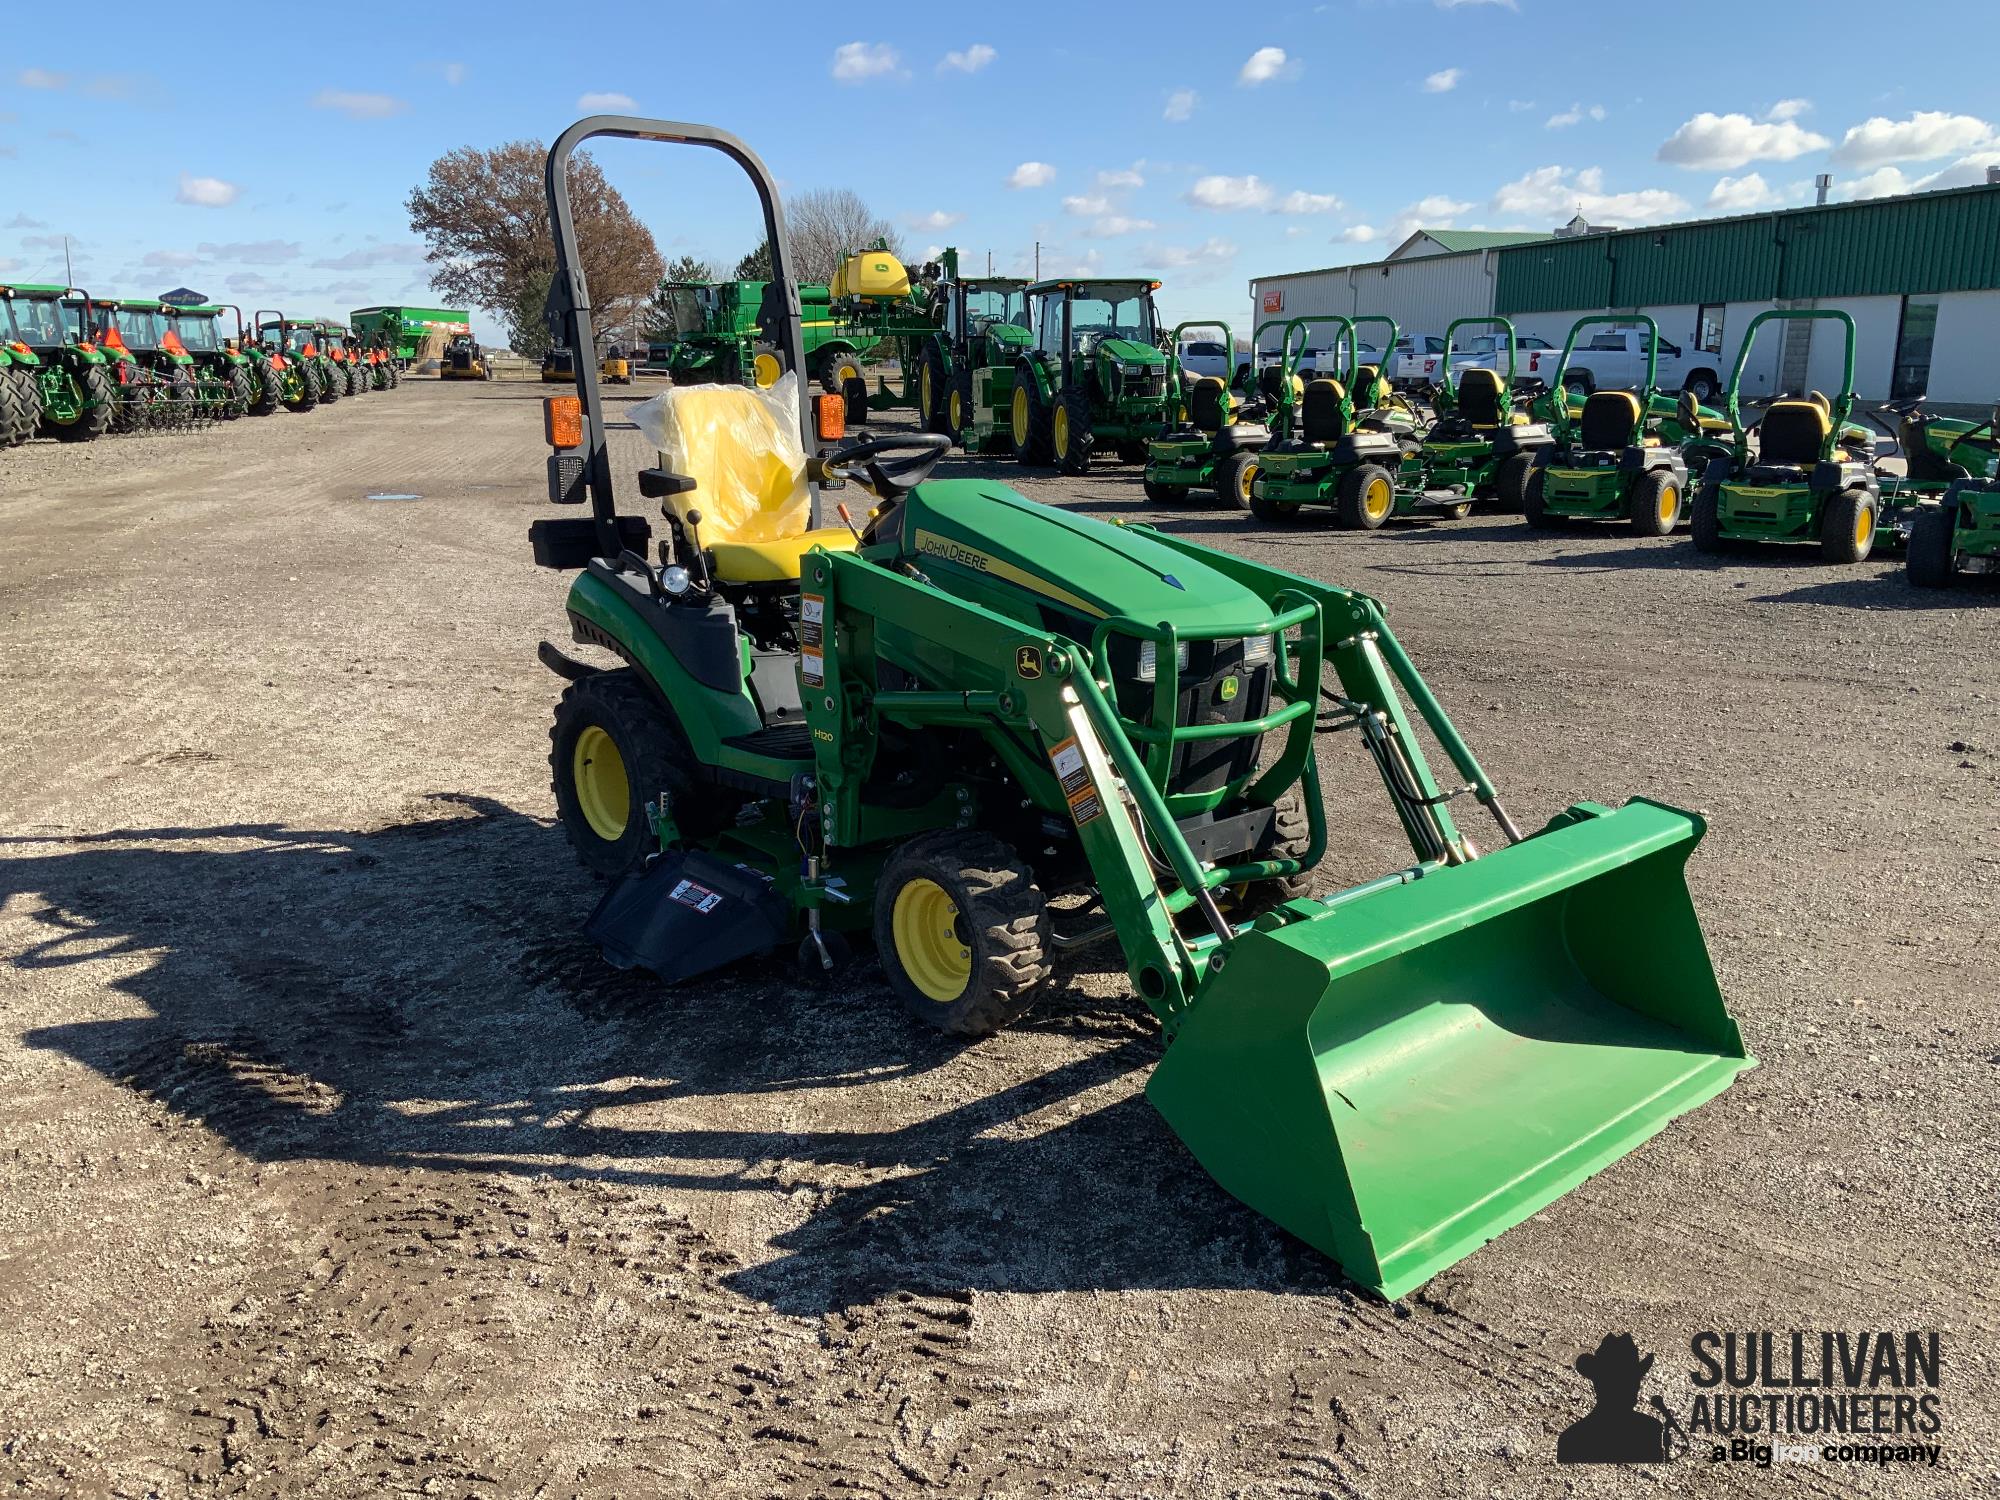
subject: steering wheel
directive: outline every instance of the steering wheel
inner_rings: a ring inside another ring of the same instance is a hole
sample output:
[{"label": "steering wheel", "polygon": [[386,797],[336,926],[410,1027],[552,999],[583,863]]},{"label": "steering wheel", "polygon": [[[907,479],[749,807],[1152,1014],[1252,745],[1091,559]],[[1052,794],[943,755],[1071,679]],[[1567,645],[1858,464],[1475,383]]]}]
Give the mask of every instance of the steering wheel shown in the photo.
[{"label": "steering wheel", "polygon": [[831,453],[817,462],[823,474],[852,480],[886,502],[895,502],[925,480],[940,458],[951,449],[951,440],[940,433],[900,433],[865,439]]}]

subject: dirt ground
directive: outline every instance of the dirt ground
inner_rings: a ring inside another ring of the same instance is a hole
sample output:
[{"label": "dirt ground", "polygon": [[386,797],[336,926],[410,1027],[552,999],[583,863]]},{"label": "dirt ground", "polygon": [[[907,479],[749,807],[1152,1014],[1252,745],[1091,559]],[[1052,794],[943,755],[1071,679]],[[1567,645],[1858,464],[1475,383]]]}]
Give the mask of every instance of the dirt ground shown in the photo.
[{"label": "dirt ground", "polygon": [[[535,387],[410,385],[307,415],[243,421],[203,435],[0,452],[0,1349],[0,1494],[147,1496],[1051,1495],[1056,1496],[1970,1495],[2000,1493],[1994,1171],[2000,1080],[1994,916],[2000,897],[2000,591],[1914,594],[1894,559],[1836,571],[1795,550],[1714,560],[1613,529],[1538,535],[1506,516],[1354,536],[1314,523],[1276,533],[1219,510],[1148,511],[1132,469],[1023,482],[1041,500],[1181,529],[1207,542],[1374,593],[1528,826],[1575,800],[1651,795],[1711,816],[1689,875],[1726,994],[1761,1065],[1716,1100],[1396,1306],[1379,1302],[1211,1184],[1140,1095],[1159,1040],[1108,955],[1071,971],[1022,1026],[971,1047],[917,1029],[867,966],[829,995],[800,991],[774,961],[680,990],[609,970],[577,934],[594,894],[551,822],[546,724],[560,684],[535,662],[538,638],[564,639],[561,577],[531,566],[525,527],[545,509]],[[1649,1389],[1685,1410],[1699,1330],[1942,1330],[1941,1467],[1709,1463],[1707,1441],[1669,1467],[1557,1468],[1554,1438],[1589,1406],[1573,1358],[1617,1330],[1658,1356]],[[1340,862],[1353,878],[1402,862],[1354,746],[1331,739]]]}]

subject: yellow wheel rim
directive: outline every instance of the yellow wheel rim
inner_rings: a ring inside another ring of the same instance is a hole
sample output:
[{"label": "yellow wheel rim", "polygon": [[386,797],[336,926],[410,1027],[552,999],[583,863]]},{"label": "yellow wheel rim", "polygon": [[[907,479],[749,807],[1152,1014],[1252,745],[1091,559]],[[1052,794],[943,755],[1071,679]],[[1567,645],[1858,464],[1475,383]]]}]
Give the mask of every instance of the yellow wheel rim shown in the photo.
[{"label": "yellow wheel rim", "polygon": [[1386,478],[1378,475],[1370,481],[1363,494],[1363,510],[1370,520],[1379,520],[1387,517],[1393,505],[1393,488]]},{"label": "yellow wheel rim", "polygon": [[775,384],[782,372],[780,361],[767,351],[756,355],[753,361],[753,378],[758,388],[769,388]]},{"label": "yellow wheel rim", "polygon": [[919,396],[921,413],[927,419],[931,413],[933,392],[929,365],[921,368],[919,376]]},{"label": "yellow wheel rim", "polygon": [[955,432],[962,427],[962,397],[960,392],[955,390],[949,395],[948,402],[949,424]]},{"label": "yellow wheel rim", "polygon": [[1680,498],[1678,487],[1670,484],[1663,489],[1658,504],[1658,516],[1661,523],[1670,527],[1677,521]]},{"label": "yellow wheel rim", "polygon": [[837,377],[844,389],[846,381],[860,376],[860,370],[857,364],[850,361],[843,361],[837,367]]},{"label": "yellow wheel rim", "polygon": [[891,914],[891,933],[899,963],[910,980],[926,997],[941,1002],[956,1001],[965,991],[971,979],[971,951],[962,938],[960,910],[944,887],[926,878],[914,878],[897,892]]},{"label": "yellow wheel rim", "polygon": [[630,785],[617,743],[601,726],[589,725],[579,734],[572,753],[572,775],[580,811],[594,834],[608,842],[616,842],[626,831],[629,814]]},{"label": "yellow wheel rim", "polygon": [[1246,464],[1239,470],[1238,489],[1240,498],[1247,503],[1252,497],[1255,477],[1258,471],[1256,464]]},{"label": "yellow wheel rim", "polygon": [[1028,440],[1029,416],[1028,396],[1025,389],[1017,387],[1013,393],[1011,407],[1011,427],[1013,440],[1017,448],[1025,447]]},{"label": "yellow wheel rim", "polygon": [[1865,505],[1858,510],[1854,531],[1854,539],[1857,545],[1866,545],[1871,540],[1874,528],[1874,516],[1871,508]]},{"label": "yellow wheel rim", "polygon": [[1060,457],[1066,457],[1069,450],[1070,427],[1066,407],[1058,406],[1054,414],[1053,423],[1053,439],[1055,452]]}]

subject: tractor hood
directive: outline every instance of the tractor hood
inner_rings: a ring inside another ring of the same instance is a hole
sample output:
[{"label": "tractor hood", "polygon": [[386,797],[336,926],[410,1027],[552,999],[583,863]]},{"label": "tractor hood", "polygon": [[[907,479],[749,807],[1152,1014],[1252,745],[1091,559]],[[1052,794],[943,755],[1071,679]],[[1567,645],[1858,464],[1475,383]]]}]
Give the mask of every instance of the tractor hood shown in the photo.
[{"label": "tractor hood", "polygon": [[1031,332],[1017,324],[996,322],[988,325],[984,331],[987,337],[997,343],[1015,347],[1026,347],[1031,341]]},{"label": "tractor hood", "polygon": [[1269,607],[1253,592],[1223,574],[1140,533],[1029,500],[1005,485],[983,479],[926,482],[909,496],[902,519],[901,549],[940,589],[1016,618],[1041,623],[1049,609],[1093,625],[1104,617],[1127,616],[1146,623],[1170,621],[1179,629],[1248,627],[1269,616]]},{"label": "tractor hood", "polygon": [[1139,341],[1120,338],[1110,338],[1099,341],[1094,351],[1100,356],[1107,357],[1128,364],[1165,365],[1166,357],[1162,351],[1153,345]]}]

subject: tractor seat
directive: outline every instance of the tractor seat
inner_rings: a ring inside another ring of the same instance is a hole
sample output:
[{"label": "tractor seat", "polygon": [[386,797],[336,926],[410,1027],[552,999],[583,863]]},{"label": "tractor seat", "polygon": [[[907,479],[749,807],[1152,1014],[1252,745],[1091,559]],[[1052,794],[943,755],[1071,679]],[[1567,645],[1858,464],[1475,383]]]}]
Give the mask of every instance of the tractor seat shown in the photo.
[{"label": "tractor seat", "polygon": [[1194,427],[1210,435],[1218,434],[1230,421],[1232,404],[1223,381],[1215,377],[1202,377],[1193,384],[1188,397],[1189,420]]},{"label": "tractor seat", "polygon": [[1387,405],[1389,395],[1377,365],[1368,364],[1358,367],[1353,395],[1357,410],[1373,410]]},{"label": "tractor seat", "polygon": [[1759,442],[1758,463],[1763,466],[1793,466],[1814,464],[1820,459],[1824,443],[1830,429],[1828,409],[1819,400],[1781,400],[1772,404],[1757,427]]},{"label": "tractor seat", "polygon": [[1585,402],[1580,423],[1580,446],[1589,451],[1622,450],[1631,444],[1640,418],[1640,407],[1637,397],[1630,392],[1621,390],[1602,390],[1591,394]]},{"label": "tractor seat", "polygon": [[1343,407],[1345,392],[1340,382],[1327,378],[1318,378],[1306,386],[1301,405],[1301,435],[1308,444],[1328,445],[1340,442],[1348,433],[1347,417]]},{"label": "tractor seat", "polygon": [[1476,366],[1464,371],[1459,381],[1457,393],[1457,414],[1475,429],[1488,430],[1499,427],[1505,418],[1501,379],[1495,371]]},{"label": "tractor seat", "polygon": [[806,531],[788,538],[764,542],[718,542],[707,549],[713,561],[716,582],[738,584],[797,582],[801,576],[803,554],[817,546],[831,552],[853,552],[857,546],[855,535],[843,526]]}]

